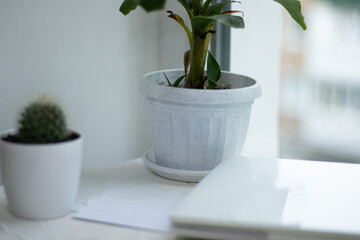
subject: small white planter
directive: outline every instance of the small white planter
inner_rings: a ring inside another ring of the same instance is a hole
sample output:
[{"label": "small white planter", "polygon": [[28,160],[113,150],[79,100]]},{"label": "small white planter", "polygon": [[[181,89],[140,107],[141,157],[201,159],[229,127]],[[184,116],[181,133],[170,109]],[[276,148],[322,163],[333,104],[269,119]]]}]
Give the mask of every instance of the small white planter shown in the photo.
[{"label": "small white planter", "polygon": [[261,86],[254,80],[245,76],[224,72],[220,81],[226,85],[231,83],[232,89],[216,90],[200,90],[168,87],[163,72],[172,80],[176,79],[183,74],[183,70],[169,70],[153,72],[145,75],[139,90],[146,95],[150,114],[150,125],[153,149],[154,154],[157,165],[172,169],[195,171],[210,171],[223,160],[241,153],[246,137],[253,100],[261,96]]},{"label": "small white planter", "polygon": [[47,219],[60,217],[69,213],[76,196],[78,188],[81,170],[82,154],[82,145],[83,139],[79,134],[75,139],[59,143],[45,144],[27,144],[15,143],[3,140],[5,134],[1,136],[0,145],[0,158],[2,161],[2,168],[3,182],[9,209],[10,212],[17,216],[30,219]]}]

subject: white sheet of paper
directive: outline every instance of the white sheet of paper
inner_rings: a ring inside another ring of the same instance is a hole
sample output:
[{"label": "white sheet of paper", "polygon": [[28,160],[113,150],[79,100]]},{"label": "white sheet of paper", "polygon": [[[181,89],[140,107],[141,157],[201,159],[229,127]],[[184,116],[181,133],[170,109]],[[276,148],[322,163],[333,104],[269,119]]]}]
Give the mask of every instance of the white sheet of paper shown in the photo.
[{"label": "white sheet of paper", "polygon": [[118,187],[105,192],[88,201],[87,205],[81,208],[74,216],[74,218],[84,220],[100,222],[131,227],[149,230],[166,232],[170,230],[171,225],[169,215],[183,198],[182,194],[157,187],[144,185],[128,184],[123,184]]}]

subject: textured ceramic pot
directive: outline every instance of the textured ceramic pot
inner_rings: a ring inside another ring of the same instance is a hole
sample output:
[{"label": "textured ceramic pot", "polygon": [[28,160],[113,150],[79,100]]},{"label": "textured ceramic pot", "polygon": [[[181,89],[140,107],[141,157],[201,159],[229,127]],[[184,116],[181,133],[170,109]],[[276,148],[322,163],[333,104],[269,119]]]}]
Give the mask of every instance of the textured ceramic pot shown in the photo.
[{"label": "textured ceramic pot", "polygon": [[224,160],[241,153],[246,137],[252,105],[255,99],[261,96],[261,87],[255,80],[245,76],[224,72],[222,73],[221,84],[230,85],[232,89],[216,90],[202,90],[168,87],[163,74],[164,72],[171,81],[183,75],[183,70],[169,70],[153,72],[145,75],[139,90],[146,95],[150,114],[150,126],[153,149],[157,165],[175,169],[198,171],[206,171],[211,170]]},{"label": "textured ceramic pot", "polygon": [[11,213],[17,216],[29,219],[47,219],[60,217],[69,213],[76,196],[78,188],[81,170],[82,154],[82,146],[83,138],[77,134],[76,138],[65,142],[46,144],[24,144],[5,141],[2,136],[0,143],[0,156],[2,167],[3,182],[9,209]]}]

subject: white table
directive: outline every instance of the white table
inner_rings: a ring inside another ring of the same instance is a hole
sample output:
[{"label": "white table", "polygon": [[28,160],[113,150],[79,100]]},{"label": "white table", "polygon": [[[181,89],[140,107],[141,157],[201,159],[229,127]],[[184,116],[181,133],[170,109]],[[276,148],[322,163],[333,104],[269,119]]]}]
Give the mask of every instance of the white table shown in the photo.
[{"label": "white table", "polygon": [[[337,229],[357,232],[350,239],[358,239],[360,212],[359,204],[360,196],[359,192],[360,180],[360,165],[355,165],[285,160],[280,161],[264,159],[245,162],[238,162],[236,166],[224,163],[214,171],[190,194],[183,200],[182,205],[190,200],[190,208],[181,210],[181,214],[195,216],[205,209],[202,220],[208,220],[212,218],[219,220],[229,212],[234,212],[230,205],[221,205],[224,192],[232,193],[232,182],[236,182],[245,189],[252,188],[254,195],[242,194],[241,188],[237,188],[239,197],[245,198],[243,202],[259,199],[264,200],[263,194],[270,196],[275,195],[271,199],[277,199],[275,193],[282,192],[283,188],[288,188],[286,201],[278,197],[279,202],[286,204],[283,213],[279,215],[283,225],[281,231],[286,227],[293,239],[298,239],[296,233],[313,230],[319,227],[326,230],[323,225],[330,224],[328,233],[337,232]],[[130,228],[83,221],[73,219],[71,214],[62,218],[44,221],[32,221],[14,217],[8,212],[3,188],[0,187],[0,240],[109,240],[116,239],[157,240],[174,239],[171,233],[167,234]],[[193,188],[194,184],[182,183],[161,178],[147,170],[140,158],[105,167],[83,170],[77,202],[77,206],[81,206],[82,202],[98,194],[123,184],[146,185],[186,195]],[[234,211],[239,214],[239,219],[244,218],[236,227],[243,227],[257,229],[264,226],[260,224],[252,226],[248,224],[248,220],[252,218],[253,211],[245,211]],[[211,199],[217,209],[206,207],[203,201],[195,200],[204,198]],[[330,211],[336,221],[327,221],[328,211]],[[257,214],[259,222],[268,219],[263,214]],[[341,215],[335,215],[342,209],[347,210]],[[263,187],[270,187],[270,191],[262,191]],[[226,200],[238,196],[232,194]],[[304,201],[300,201],[303,195],[307,196]],[[270,239],[264,235],[261,239]],[[233,168],[237,171],[226,171]],[[338,240],[335,234],[332,239]],[[218,184],[220,177],[222,184]],[[275,185],[270,184],[273,179]],[[226,185],[229,191],[224,190]],[[307,203],[306,198],[312,201]],[[293,224],[299,221],[300,225]],[[297,184],[300,179],[301,185]],[[198,223],[200,218],[196,218]],[[274,211],[278,212],[275,207]]]},{"label": "white table", "polygon": [[[0,186],[0,240],[86,240],[120,240],[124,240],[128,239],[141,240],[141,239],[152,240],[172,239],[173,238],[170,234],[166,234],[130,228],[83,221],[73,219],[71,214],[59,219],[36,221],[27,220],[15,217],[8,212],[4,191]],[[136,159],[100,168],[84,169],[82,175],[77,201],[77,205],[81,205],[82,201],[90,198],[95,195],[124,183],[150,183],[154,186],[161,186],[161,188],[185,194],[192,188],[194,184],[176,182],[161,178],[148,171],[140,159]]]}]

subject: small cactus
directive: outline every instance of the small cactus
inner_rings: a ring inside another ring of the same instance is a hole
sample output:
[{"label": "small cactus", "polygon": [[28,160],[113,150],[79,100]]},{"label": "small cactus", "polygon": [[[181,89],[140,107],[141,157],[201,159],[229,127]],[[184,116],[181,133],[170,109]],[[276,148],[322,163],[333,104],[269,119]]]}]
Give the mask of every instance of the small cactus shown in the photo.
[{"label": "small cactus", "polygon": [[69,135],[67,128],[66,117],[61,107],[54,103],[44,98],[41,98],[25,107],[24,111],[21,114],[19,121],[19,127],[17,136],[18,140],[24,143],[50,143],[59,142],[65,140]]}]

